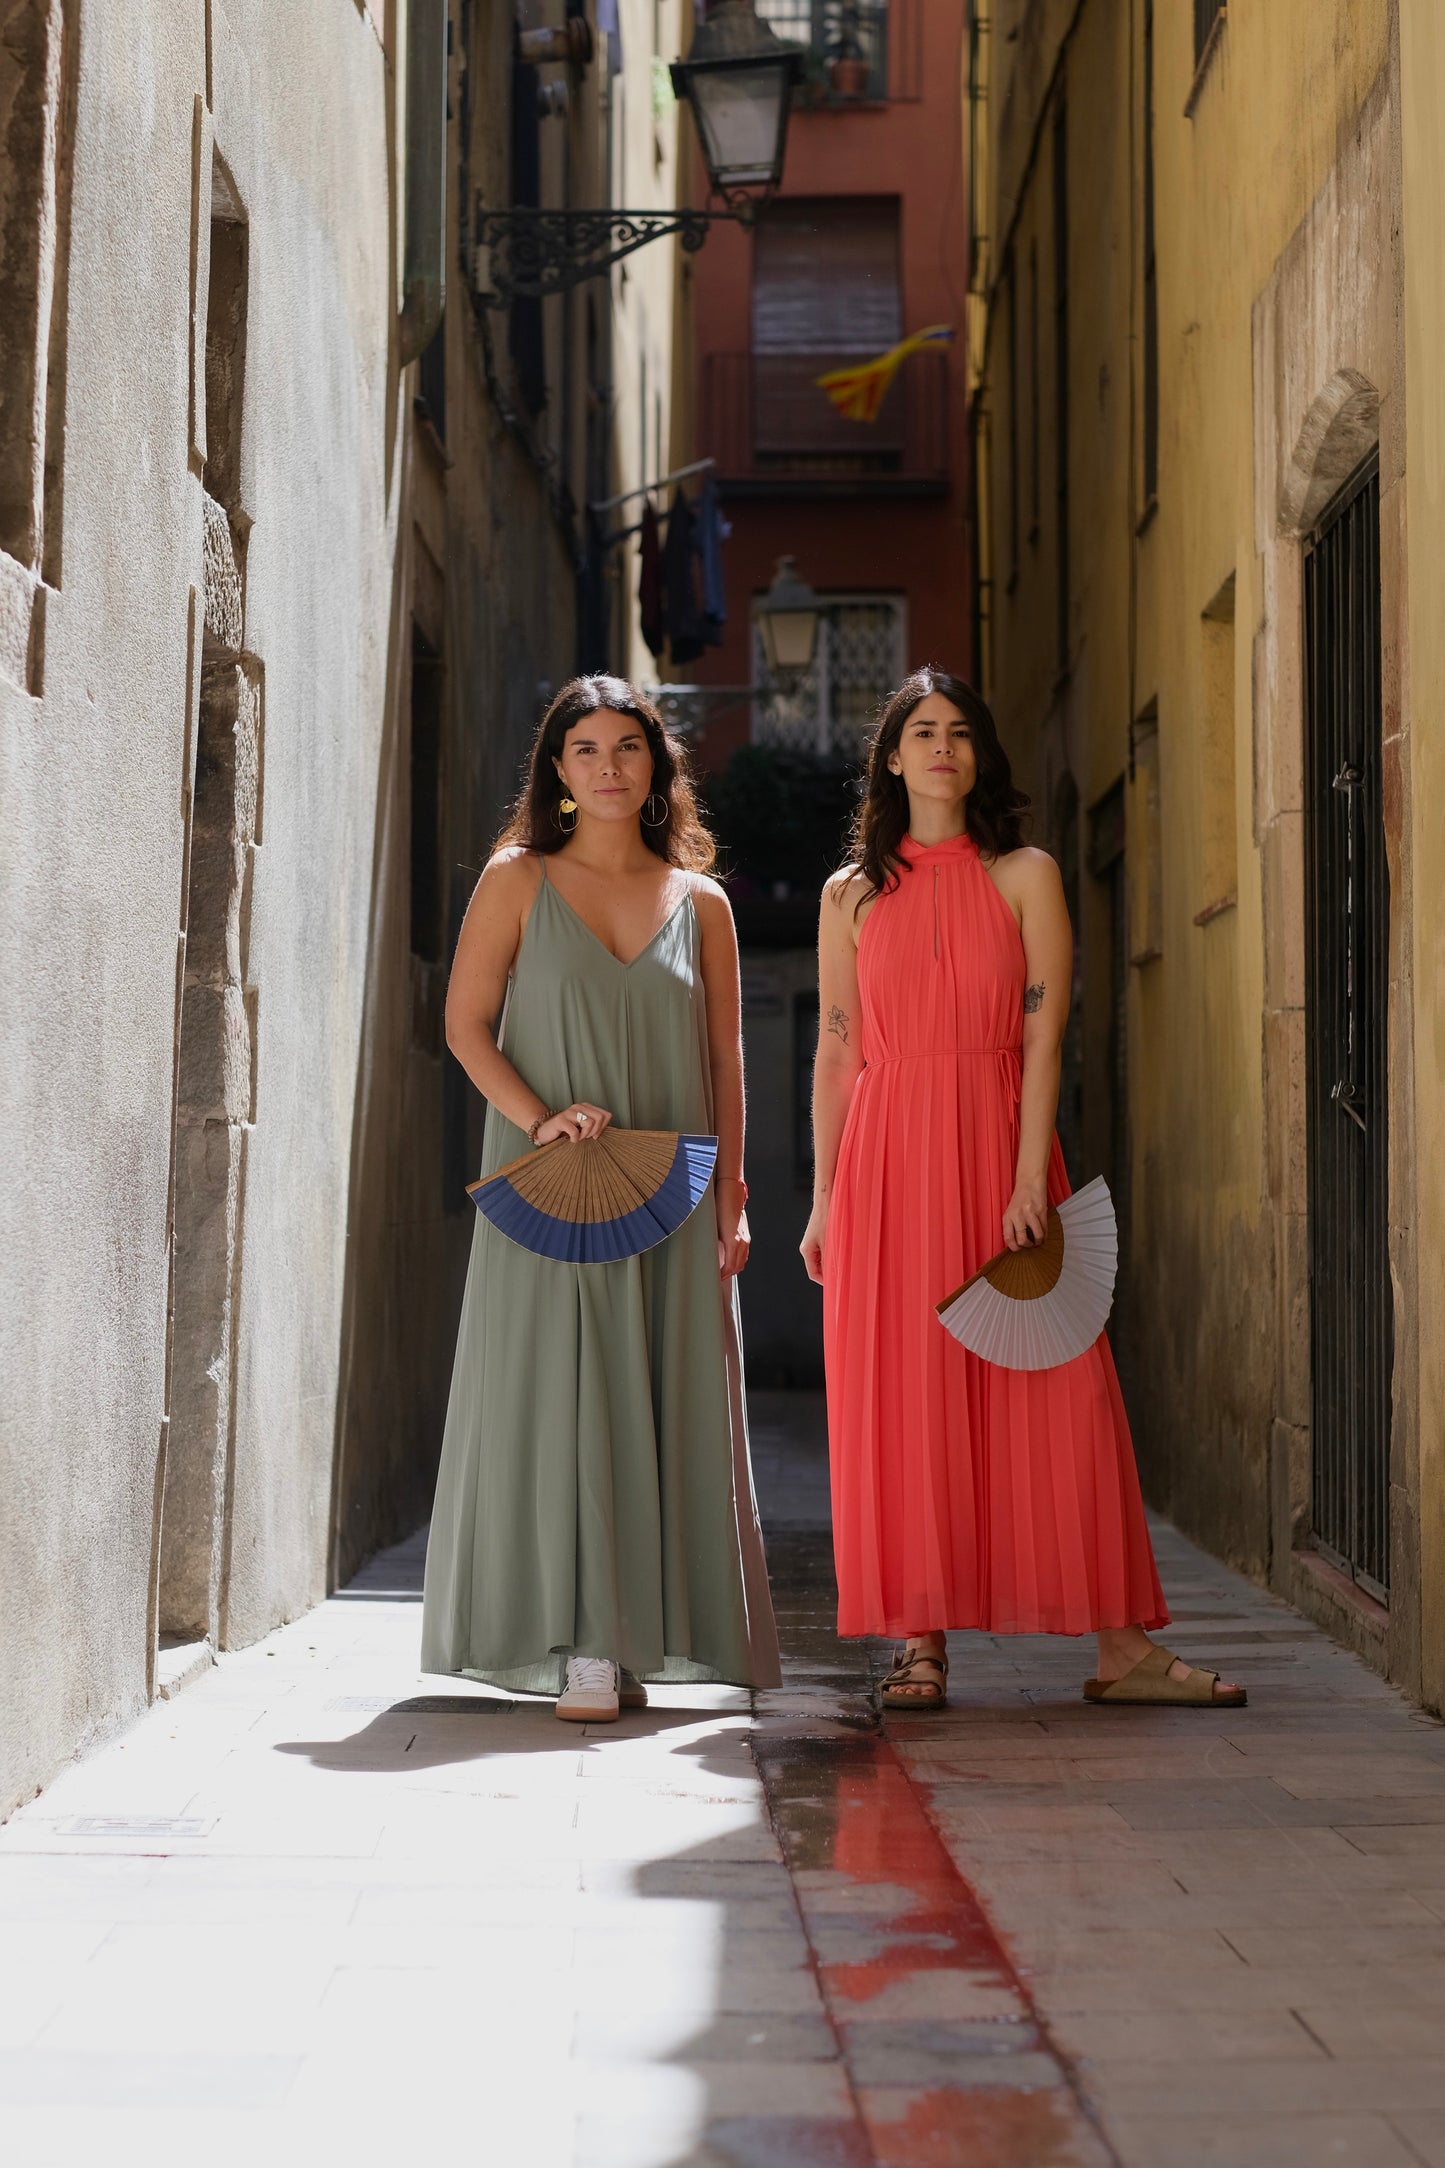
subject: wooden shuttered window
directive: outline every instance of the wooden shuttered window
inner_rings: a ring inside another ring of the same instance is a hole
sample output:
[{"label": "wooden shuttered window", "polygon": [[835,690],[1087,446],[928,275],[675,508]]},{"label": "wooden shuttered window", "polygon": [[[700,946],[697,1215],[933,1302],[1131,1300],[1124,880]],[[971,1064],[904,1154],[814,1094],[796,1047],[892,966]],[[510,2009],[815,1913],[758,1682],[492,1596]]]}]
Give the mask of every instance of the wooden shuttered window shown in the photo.
[{"label": "wooden shuttered window", "polygon": [[[752,333],[755,449],[759,454],[859,449],[859,426],[838,416],[814,380],[829,369],[881,354],[902,337],[899,261],[899,203],[897,197],[832,197],[776,201],[759,219],[754,238]],[[869,430],[869,448],[876,452],[899,448],[902,441],[902,401],[892,394]]]}]

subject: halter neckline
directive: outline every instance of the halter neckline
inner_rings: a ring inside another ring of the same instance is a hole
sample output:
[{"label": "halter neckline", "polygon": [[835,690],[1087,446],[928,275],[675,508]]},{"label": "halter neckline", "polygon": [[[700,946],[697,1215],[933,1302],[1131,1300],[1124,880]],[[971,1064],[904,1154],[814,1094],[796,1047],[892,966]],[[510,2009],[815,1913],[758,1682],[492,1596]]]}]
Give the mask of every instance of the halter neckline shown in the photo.
[{"label": "halter neckline", "polygon": [[910,834],[904,834],[899,847],[900,856],[909,863],[929,860],[977,856],[978,848],[976,842],[965,832],[931,845],[922,844]]}]

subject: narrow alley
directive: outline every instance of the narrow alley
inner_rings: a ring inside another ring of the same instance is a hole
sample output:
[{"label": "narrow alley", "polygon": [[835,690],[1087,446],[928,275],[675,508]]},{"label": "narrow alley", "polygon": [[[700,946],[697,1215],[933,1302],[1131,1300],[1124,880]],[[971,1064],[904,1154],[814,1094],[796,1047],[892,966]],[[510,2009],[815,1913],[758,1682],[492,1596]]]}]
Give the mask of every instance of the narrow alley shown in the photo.
[{"label": "narrow alley", "polygon": [[877,1719],[869,1688],[886,1650],[834,1638],[821,1406],[812,1395],[762,1395],[755,1402],[755,1448],[787,1666],[781,1692],[654,1688],[651,1708],[574,1737],[549,1708],[416,1673],[422,1535],[381,1555],[327,1604],[217,1666],[57,1782],[0,1832],[0,2157],[29,2168],[204,2158],[217,2167],[450,2156],[502,2168],[1095,2168],[1350,2162],[1352,2168],[1438,2168],[1445,2159],[1445,1731],[1284,1604],[1155,1528],[1182,1653],[1228,1664],[1250,1687],[1248,1711],[1094,1709],[1079,1698],[1088,1644],[954,1636],[952,1705],[944,1716]]},{"label": "narrow alley", "polygon": [[[0,0],[0,1511],[0,2168],[1445,2168],[1445,485],[1445,0]],[[839,1635],[823,1386],[828,1383],[845,1622],[908,1631],[923,1692],[948,1623],[1099,1625],[1105,1642],[954,1632],[946,1706],[879,1707],[892,1646]],[[1098,1706],[1081,1692],[1093,1669],[1161,1676],[1146,1506],[1179,1657],[1247,1687],[1248,1706]],[[1027,1314],[1008,1346],[965,1326],[949,1290]],[[783,1656],[781,1686],[747,1481],[746,1410]]]}]

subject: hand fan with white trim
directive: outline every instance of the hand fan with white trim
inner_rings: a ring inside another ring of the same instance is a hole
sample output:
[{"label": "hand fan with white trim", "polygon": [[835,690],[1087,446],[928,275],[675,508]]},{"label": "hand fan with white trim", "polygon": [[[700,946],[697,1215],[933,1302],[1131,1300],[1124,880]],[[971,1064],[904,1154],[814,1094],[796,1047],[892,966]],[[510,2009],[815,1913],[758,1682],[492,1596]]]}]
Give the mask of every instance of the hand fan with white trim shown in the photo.
[{"label": "hand fan with white trim", "polygon": [[937,1307],[938,1317],[951,1334],[980,1358],[1009,1369],[1036,1371],[1071,1361],[1091,1347],[1102,1331],[1112,1305],[1118,1262],[1117,1222],[1108,1186],[1100,1176],[1050,1211],[1044,1241],[1026,1249],[1002,1251]]}]

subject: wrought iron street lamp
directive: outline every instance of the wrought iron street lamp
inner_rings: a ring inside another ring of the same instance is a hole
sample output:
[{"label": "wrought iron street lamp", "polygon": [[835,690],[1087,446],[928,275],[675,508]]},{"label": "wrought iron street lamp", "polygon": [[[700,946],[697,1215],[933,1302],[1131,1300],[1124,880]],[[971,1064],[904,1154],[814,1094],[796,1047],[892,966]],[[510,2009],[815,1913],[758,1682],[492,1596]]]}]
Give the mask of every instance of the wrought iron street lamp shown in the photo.
[{"label": "wrought iron street lamp", "polygon": [[795,688],[812,664],[816,648],[820,609],[817,594],[797,572],[794,557],[786,554],[779,559],[766,597],[756,616],[770,680],[779,688]]},{"label": "wrought iron street lamp", "polygon": [[687,58],[672,65],[673,87],[691,105],[708,173],[710,196],[721,198],[721,210],[536,209],[487,210],[478,203],[474,220],[473,284],[479,301],[488,307],[507,308],[518,296],[541,297],[565,291],[595,276],[653,240],[675,235],[689,254],[703,247],[712,224],[722,219],[749,225],[781,180],[792,91],[803,74],[803,48],[783,42],[756,14],[754,0],[713,0],[706,19],[699,25]]},{"label": "wrought iron street lamp", "polygon": [[699,25],[687,60],[671,64],[673,90],[691,105],[712,191],[740,215],[754,216],[760,190],[764,199],[776,190],[782,175],[792,91],[803,72],[802,48],[781,42],[768,24],[757,17],[752,0],[716,0],[705,21]]}]

